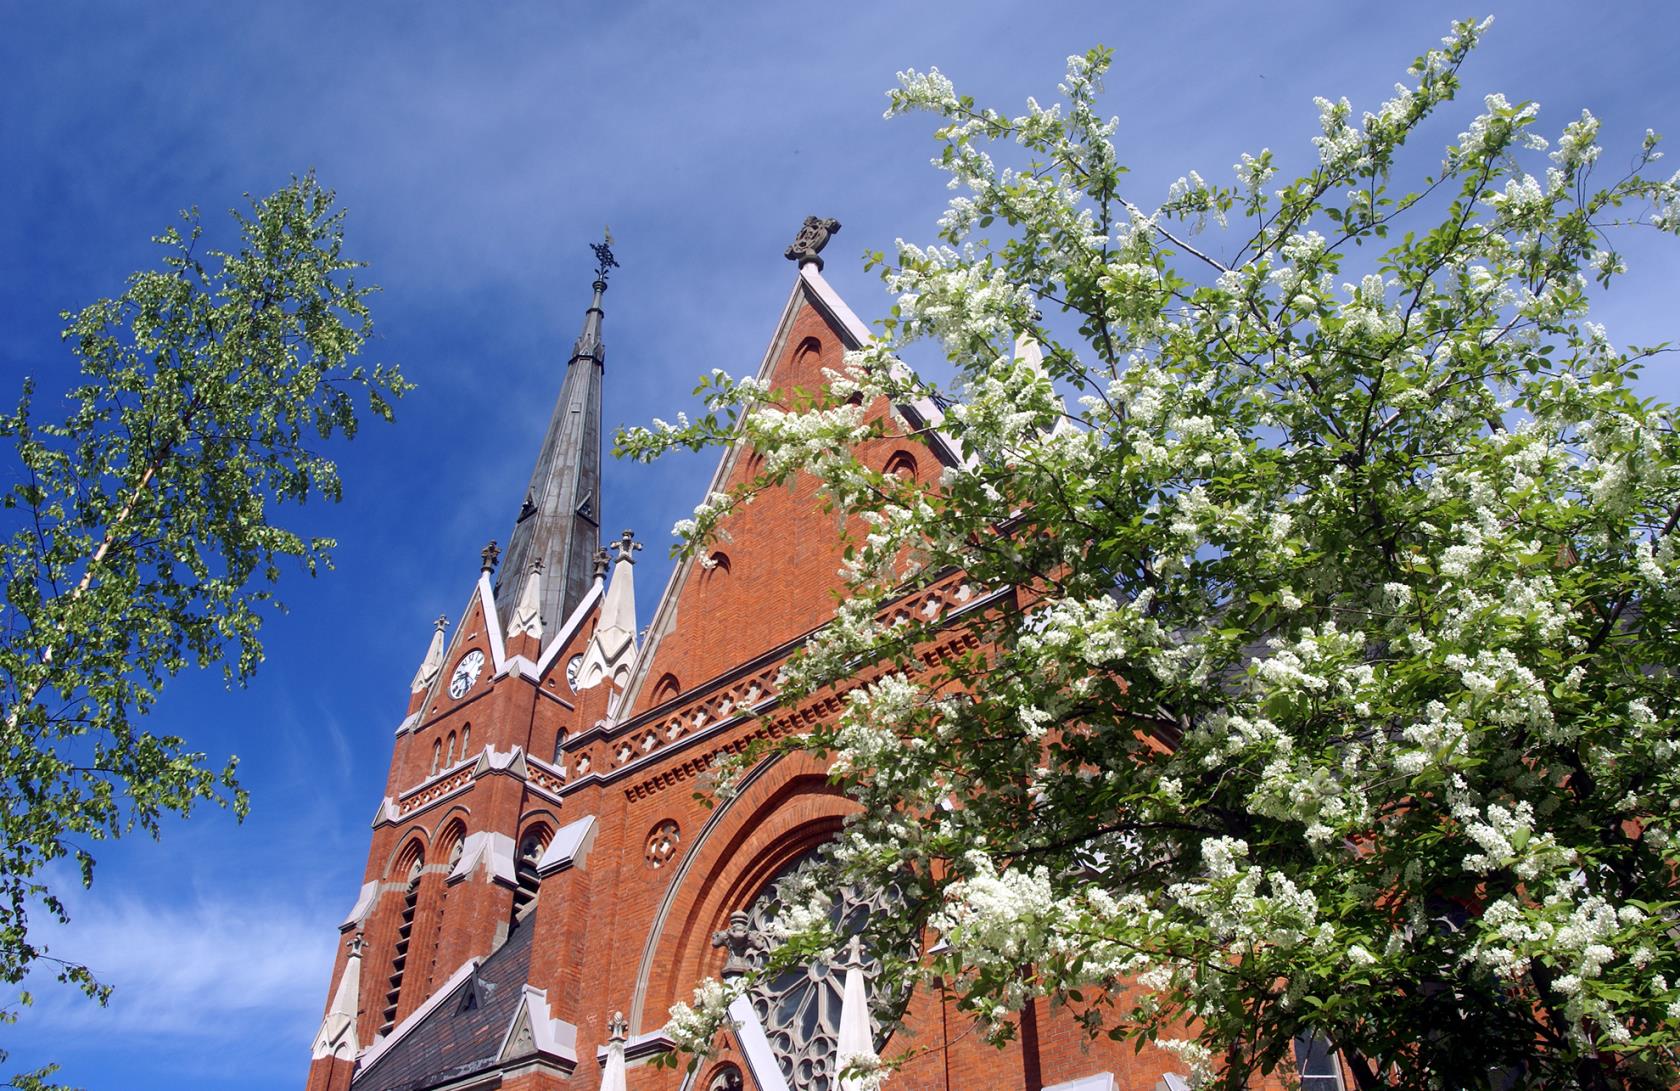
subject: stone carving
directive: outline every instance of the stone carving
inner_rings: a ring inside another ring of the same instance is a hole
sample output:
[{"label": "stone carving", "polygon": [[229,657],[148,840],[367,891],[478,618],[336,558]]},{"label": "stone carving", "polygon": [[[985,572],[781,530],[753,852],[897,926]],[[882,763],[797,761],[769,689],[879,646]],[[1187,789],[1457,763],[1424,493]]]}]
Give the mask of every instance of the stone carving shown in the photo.
[{"label": "stone carving", "polygon": [[808,215],[794,241],[785,252],[785,258],[796,261],[801,268],[807,264],[814,264],[819,272],[823,269],[823,261],[819,255],[834,234],[838,233],[841,227],[839,220]]},{"label": "stone carving", "polygon": [[727,948],[728,956],[720,974],[725,977],[737,976],[748,972],[754,968],[755,962],[751,956],[761,956],[767,942],[761,933],[755,933],[752,927],[750,914],[743,911],[731,912],[729,926],[726,930],[714,932],[711,946]]},{"label": "stone carving", "polygon": [[495,568],[500,556],[500,548],[495,540],[491,540],[481,552],[481,563],[483,572],[490,572]]}]

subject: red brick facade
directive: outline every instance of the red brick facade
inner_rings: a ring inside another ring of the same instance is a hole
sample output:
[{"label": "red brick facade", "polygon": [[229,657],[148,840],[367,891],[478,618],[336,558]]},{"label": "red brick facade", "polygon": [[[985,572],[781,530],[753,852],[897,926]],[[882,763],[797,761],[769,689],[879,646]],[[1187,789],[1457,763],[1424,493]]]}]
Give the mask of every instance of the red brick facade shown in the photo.
[{"label": "red brick facade", "polygon": [[[790,734],[837,711],[838,696],[787,708],[775,703],[778,664],[833,612],[841,554],[833,517],[818,510],[811,485],[764,495],[733,518],[716,567],[680,566],[660,604],[626,690],[609,713],[610,682],[573,693],[565,665],[586,649],[600,612],[596,591],[571,632],[547,618],[542,636],[501,638],[509,619],[496,616],[489,575],[474,589],[434,676],[414,696],[395,739],[385,799],[374,824],[362,895],[342,934],[362,937],[353,1062],[317,1044],[308,1090],[599,1087],[599,1054],[615,1009],[628,1017],[631,1091],[707,1088],[719,1065],[737,1064],[749,1089],[759,1086],[740,1042],[727,1033],[697,1075],[646,1065],[669,1007],[725,961],[711,938],[781,870],[837,831],[849,807],[810,757],[787,757],[755,767],[729,802],[709,810],[694,798],[707,767],[757,734]],[[1042,1088],[1097,1077],[1085,1087],[1151,1090],[1176,1061],[1161,1051],[1087,1042],[1069,1018],[1042,1005],[1023,1020],[1019,1040],[1002,1051],[984,1044],[939,990],[922,990],[885,1052],[915,1055],[886,1085],[892,1089]],[[802,271],[765,361],[776,387],[816,387],[863,331],[813,268]],[[878,442],[863,454],[883,467],[933,478],[940,458],[930,447]],[[896,607],[911,610],[983,608],[984,598],[958,575]],[[458,700],[447,689],[458,663],[475,650],[485,658],[482,672]],[[753,452],[737,449],[719,467],[719,486],[753,473]],[[350,955],[346,941],[331,974],[329,1020]],[[513,927],[522,886],[537,893],[534,909]],[[537,1031],[520,1029],[531,1013],[548,1016]],[[533,836],[540,851],[521,861],[520,847]]]}]

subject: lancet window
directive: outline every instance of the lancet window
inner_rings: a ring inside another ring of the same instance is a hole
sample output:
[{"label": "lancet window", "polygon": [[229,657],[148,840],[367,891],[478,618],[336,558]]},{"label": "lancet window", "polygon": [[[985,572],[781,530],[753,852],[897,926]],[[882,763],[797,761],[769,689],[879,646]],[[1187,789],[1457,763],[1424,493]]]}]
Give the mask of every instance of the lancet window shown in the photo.
[{"label": "lancet window", "polygon": [[416,852],[408,869],[407,883],[398,927],[379,1034],[387,1034],[394,1027],[408,958],[411,945],[423,863],[422,854]]}]

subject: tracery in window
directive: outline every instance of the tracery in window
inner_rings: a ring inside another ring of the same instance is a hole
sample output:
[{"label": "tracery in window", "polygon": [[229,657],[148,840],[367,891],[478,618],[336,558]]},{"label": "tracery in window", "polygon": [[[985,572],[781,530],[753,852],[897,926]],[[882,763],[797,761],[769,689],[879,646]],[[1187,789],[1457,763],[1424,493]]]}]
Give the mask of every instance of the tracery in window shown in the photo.
[{"label": "tracery in window", "polygon": [[[844,955],[793,966],[760,983],[748,994],[788,1085],[806,1091],[836,1091],[835,1057],[845,979]],[[714,945],[729,948],[724,973],[763,969],[771,958],[773,925],[786,897],[791,897],[819,861],[820,850],[804,857],[766,884],[747,910],[732,915],[730,928],[714,936]],[[845,884],[829,913],[841,937],[859,934],[872,914],[896,912],[903,904],[898,891],[868,891]],[[877,981],[882,970],[880,957],[865,946],[863,972],[869,989],[873,1023],[877,1029],[876,1049],[885,1045],[884,1029],[890,1026],[905,997],[878,995]]]}]

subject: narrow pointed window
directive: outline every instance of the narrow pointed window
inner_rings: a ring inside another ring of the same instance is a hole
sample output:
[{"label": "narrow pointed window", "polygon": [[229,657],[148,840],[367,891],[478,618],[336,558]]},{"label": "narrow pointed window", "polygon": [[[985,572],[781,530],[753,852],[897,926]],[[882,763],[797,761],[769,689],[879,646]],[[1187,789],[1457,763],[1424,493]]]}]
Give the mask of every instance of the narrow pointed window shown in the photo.
[{"label": "narrow pointed window", "polygon": [[455,732],[450,732],[447,738],[446,768],[453,766],[455,762],[457,738]]},{"label": "narrow pointed window", "polygon": [[464,726],[461,737],[461,744],[460,753],[463,760],[467,757],[470,751],[470,734],[471,730],[470,723]]},{"label": "narrow pointed window", "polygon": [[422,855],[416,850],[408,870],[408,878],[393,955],[379,1034],[388,1034],[394,1026],[411,942],[423,863]]},{"label": "narrow pointed window", "polygon": [[436,775],[439,770],[441,761],[441,749],[442,745],[441,740],[434,740],[432,751],[432,759],[430,775]]}]

